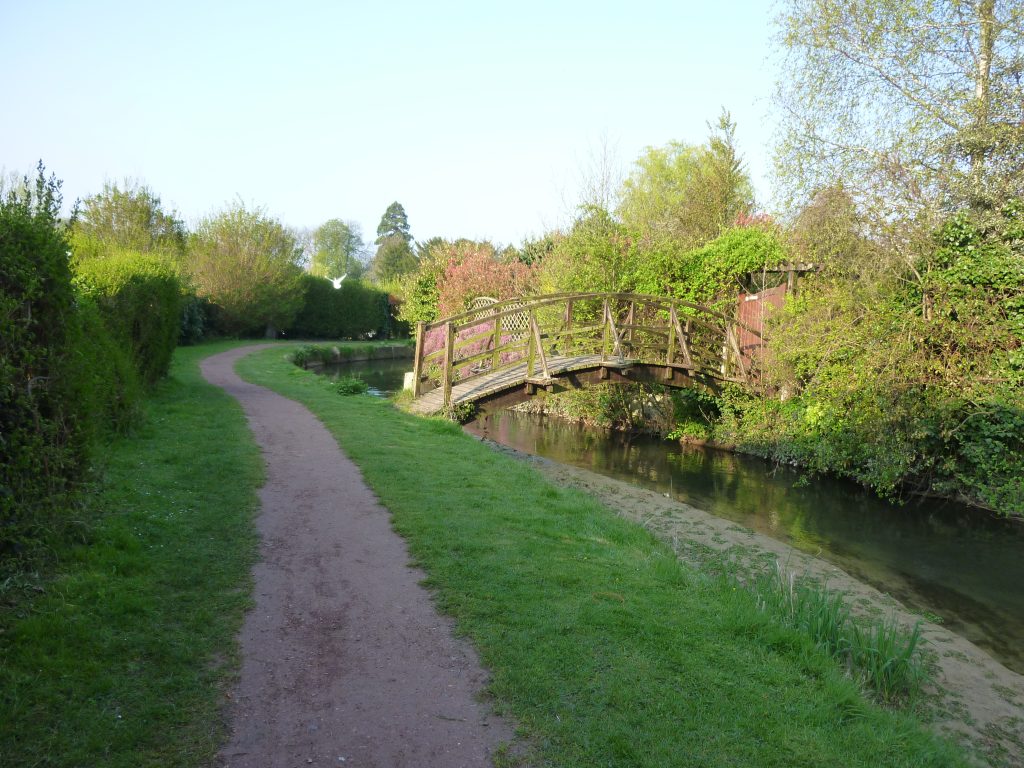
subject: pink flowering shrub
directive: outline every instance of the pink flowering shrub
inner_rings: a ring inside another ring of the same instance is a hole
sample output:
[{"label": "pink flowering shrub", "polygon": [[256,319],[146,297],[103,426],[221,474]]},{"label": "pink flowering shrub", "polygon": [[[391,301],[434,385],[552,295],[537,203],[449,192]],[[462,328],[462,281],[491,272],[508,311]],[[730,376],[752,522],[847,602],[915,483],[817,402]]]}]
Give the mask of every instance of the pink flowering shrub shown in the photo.
[{"label": "pink flowering shrub", "polygon": [[440,316],[446,316],[461,313],[467,309],[472,300],[481,296],[487,296],[501,300],[525,295],[533,291],[536,280],[536,270],[518,261],[502,261],[497,258],[493,247],[488,244],[479,244],[471,249],[464,249],[457,257],[453,256],[438,280],[439,301],[438,305]]}]

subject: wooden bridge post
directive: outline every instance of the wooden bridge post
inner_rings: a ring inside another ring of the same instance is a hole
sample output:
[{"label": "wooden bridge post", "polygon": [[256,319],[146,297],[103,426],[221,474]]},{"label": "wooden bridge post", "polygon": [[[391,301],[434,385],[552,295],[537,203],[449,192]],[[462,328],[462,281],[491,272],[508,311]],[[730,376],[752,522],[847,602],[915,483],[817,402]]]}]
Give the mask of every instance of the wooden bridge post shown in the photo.
[{"label": "wooden bridge post", "polygon": [[564,339],[564,348],[561,353],[564,355],[570,354],[572,349],[572,337],[571,332],[572,328],[574,299],[568,299],[566,305],[564,328],[565,332]]},{"label": "wooden bridge post", "polygon": [[445,409],[451,405],[451,397],[453,381],[454,367],[454,324],[449,321],[446,325],[446,334],[443,379],[443,402]]},{"label": "wooden bridge post", "polygon": [[535,334],[532,332],[536,324],[532,308],[529,313],[529,336],[527,356],[527,377],[532,377],[534,373],[535,357],[536,353],[535,344]]},{"label": "wooden bridge post", "polygon": [[606,296],[603,301],[602,343],[602,362],[606,361],[608,356],[609,329],[610,321],[610,309],[609,300]]},{"label": "wooden bridge post", "polygon": [[732,352],[736,355],[736,359],[742,381],[748,383],[748,376],[745,364],[744,364],[741,350],[738,343],[734,325],[726,325],[727,342]]},{"label": "wooden bridge post", "polygon": [[422,321],[418,321],[416,327],[416,337],[414,361],[413,397],[418,397],[420,393],[420,379],[422,372],[422,357],[424,341],[424,335],[425,323]]},{"label": "wooden bridge post", "polygon": [[[531,311],[530,318],[531,334],[534,340],[533,346],[540,358],[542,373],[544,379],[550,379],[550,374],[548,369],[546,356],[543,347],[543,340],[539,325],[537,322],[535,313]],[[533,365],[533,359],[531,356],[530,371],[530,375],[532,375]]]},{"label": "wooden bridge post", "polygon": [[672,365],[674,361],[675,351],[674,347],[676,342],[675,329],[678,321],[675,302],[670,303],[668,330],[668,334],[666,364],[665,379],[671,379],[673,375]]}]

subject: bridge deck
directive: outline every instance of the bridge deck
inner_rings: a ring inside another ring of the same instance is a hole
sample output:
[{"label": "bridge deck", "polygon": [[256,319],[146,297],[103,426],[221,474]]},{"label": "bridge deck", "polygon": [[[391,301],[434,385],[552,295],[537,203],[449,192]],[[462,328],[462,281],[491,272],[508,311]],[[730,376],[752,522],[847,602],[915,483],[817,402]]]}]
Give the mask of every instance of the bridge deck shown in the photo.
[{"label": "bridge deck", "polygon": [[[457,383],[452,387],[451,404],[456,406],[464,402],[472,402],[513,388],[518,385],[525,385],[527,381],[527,365],[525,361],[491,373],[483,374],[463,383]],[[615,358],[602,359],[602,355],[584,355],[580,356],[551,356],[547,358],[548,374],[553,377],[571,371],[594,369],[600,367],[617,368],[628,367],[632,362]],[[442,386],[415,399],[410,407],[413,412],[428,415],[439,413],[444,409]],[[542,374],[535,367],[534,379]]]}]

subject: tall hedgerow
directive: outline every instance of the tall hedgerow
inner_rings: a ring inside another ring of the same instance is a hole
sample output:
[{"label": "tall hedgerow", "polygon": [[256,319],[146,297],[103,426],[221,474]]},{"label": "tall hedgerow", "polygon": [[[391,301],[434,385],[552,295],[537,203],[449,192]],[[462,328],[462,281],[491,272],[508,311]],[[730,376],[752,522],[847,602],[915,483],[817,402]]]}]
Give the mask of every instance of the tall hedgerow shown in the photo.
[{"label": "tall hedgerow", "polygon": [[60,183],[53,176],[46,178],[41,163],[34,183],[9,191],[0,202],[0,556],[21,550],[39,527],[48,524],[43,513],[48,502],[66,489],[69,483],[81,473],[85,458],[76,404],[69,399],[67,355],[69,332],[77,317],[71,281],[66,231],[59,219],[61,202]]},{"label": "tall hedgerow", "polygon": [[360,281],[351,279],[345,280],[337,290],[329,279],[305,274],[302,278],[302,306],[288,331],[289,336],[334,339],[385,335],[389,325],[389,307],[386,293]]},{"label": "tall hedgerow", "polygon": [[130,350],[143,382],[149,386],[166,375],[181,329],[182,286],[173,265],[161,256],[111,248],[104,256],[76,263],[74,282],[81,294],[95,302],[113,336]]}]

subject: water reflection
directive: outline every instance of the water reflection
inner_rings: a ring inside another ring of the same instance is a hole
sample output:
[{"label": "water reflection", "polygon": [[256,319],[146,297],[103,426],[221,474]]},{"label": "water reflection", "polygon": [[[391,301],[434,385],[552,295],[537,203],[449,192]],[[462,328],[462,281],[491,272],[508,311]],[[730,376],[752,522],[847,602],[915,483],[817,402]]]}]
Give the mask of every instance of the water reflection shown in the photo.
[{"label": "water reflection", "polygon": [[1024,525],[982,514],[965,506],[931,500],[915,500],[899,505],[888,503],[852,483],[826,478],[803,480],[798,472],[750,457],[715,450],[682,446],[646,437],[634,437],[522,414],[500,412],[470,424],[468,430],[517,449],[648,487],[823,557],[916,610],[940,616],[947,627],[964,635],[1018,672],[1024,672],[1024,562]]},{"label": "water reflection", "polygon": [[379,359],[377,360],[343,363],[326,366],[318,372],[335,380],[341,377],[355,376],[364,380],[369,385],[369,393],[376,396],[386,397],[402,389],[405,371],[412,371],[413,360],[409,359]]}]

